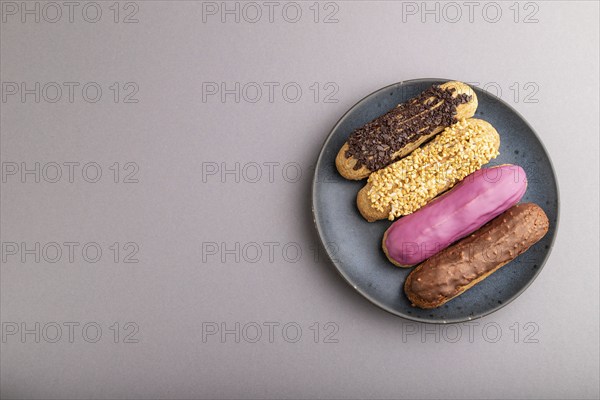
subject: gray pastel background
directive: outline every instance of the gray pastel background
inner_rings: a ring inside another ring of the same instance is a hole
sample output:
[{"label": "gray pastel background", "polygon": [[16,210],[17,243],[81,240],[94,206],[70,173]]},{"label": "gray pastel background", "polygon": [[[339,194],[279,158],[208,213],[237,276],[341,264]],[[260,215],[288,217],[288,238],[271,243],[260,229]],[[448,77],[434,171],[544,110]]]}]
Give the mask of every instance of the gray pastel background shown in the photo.
[{"label": "gray pastel background", "polygon": [[[598,152],[599,7],[597,2],[494,2],[457,3],[365,1],[244,3],[187,1],[46,3],[3,1],[0,37],[2,95],[1,118],[1,396],[7,398],[599,398]],[[369,304],[339,277],[319,246],[310,211],[311,170],[327,133],[348,108],[370,92],[394,82],[421,77],[453,78],[486,88],[514,106],[538,132],[554,163],[562,199],[557,240],[544,270],[524,294],[500,311],[472,323],[447,328],[404,321]]]}]

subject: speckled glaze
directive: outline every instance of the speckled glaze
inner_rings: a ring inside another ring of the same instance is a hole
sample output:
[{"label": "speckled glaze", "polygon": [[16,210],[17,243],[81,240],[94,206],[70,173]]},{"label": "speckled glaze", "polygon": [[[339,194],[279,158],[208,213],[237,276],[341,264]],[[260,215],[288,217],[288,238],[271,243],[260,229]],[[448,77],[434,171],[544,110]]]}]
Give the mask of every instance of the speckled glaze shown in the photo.
[{"label": "speckled glaze", "polygon": [[527,174],[528,188],[520,202],[533,202],[542,207],[548,217],[550,225],[548,233],[526,252],[465,293],[436,309],[426,310],[413,307],[401,288],[412,268],[399,268],[391,265],[381,248],[382,237],[391,224],[385,220],[369,223],[364,220],[358,211],[355,202],[357,192],[364,186],[364,181],[349,181],[340,176],[335,165],[335,156],[352,131],[433,85],[449,81],[454,79],[419,79],[394,84],[378,90],[357,103],[338,121],[325,141],[317,160],[312,187],[312,217],[316,225],[315,240],[326,244],[318,251],[328,256],[336,269],[352,288],[378,307],[403,318],[415,321],[434,323],[458,323],[481,317],[501,308],[517,297],[530,285],[541,270],[550,252],[556,233],[559,209],[558,187],[550,159],[540,140],[532,128],[518,112],[497,97],[475,87],[479,103],[475,118],[485,119],[496,128],[501,137],[500,155],[488,166],[506,164],[520,165]]},{"label": "speckled glaze", "polygon": [[469,175],[452,189],[419,210],[394,222],[386,232],[384,243],[388,257],[393,263],[405,266],[415,265],[439,252],[457,240],[473,232],[518,202],[523,196],[527,188],[526,172],[519,166],[509,164],[490,168],[484,168]]}]

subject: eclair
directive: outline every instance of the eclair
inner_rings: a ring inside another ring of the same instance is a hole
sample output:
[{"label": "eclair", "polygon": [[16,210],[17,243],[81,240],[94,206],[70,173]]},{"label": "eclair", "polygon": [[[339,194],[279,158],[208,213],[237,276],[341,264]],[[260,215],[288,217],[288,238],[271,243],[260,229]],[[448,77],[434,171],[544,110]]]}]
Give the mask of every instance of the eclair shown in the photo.
[{"label": "eclair", "polygon": [[400,104],[390,111],[354,131],[340,150],[336,158],[336,166],[340,174],[346,179],[359,180],[367,177],[373,172],[378,170],[407,155],[422,144],[454,123],[459,119],[472,117],[475,113],[478,104],[476,94],[468,85],[454,80],[440,85],[435,85],[409,101]]},{"label": "eclair", "polygon": [[408,276],[404,285],[404,290],[408,298],[414,306],[426,309],[436,308],[463,293],[527,250],[545,236],[549,227],[549,222],[545,213],[538,205],[531,203],[517,204],[497,217],[474,233],[438,253],[415,268]]},{"label": "eclair", "polygon": [[391,220],[415,212],[437,196],[447,190],[497,156],[500,143],[499,135],[492,125],[483,120],[471,118],[459,122],[447,128],[432,140],[402,159],[370,175],[367,183],[357,194],[357,206],[362,216],[369,222],[387,218]]},{"label": "eclair", "polygon": [[528,188],[525,171],[519,166],[506,164],[499,166],[482,169],[472,173],[454,187],[419,210],[396,221],[385,232],[381,246],[389,260],[397,266],[408,267],[418,264],[481,227],[488,222],[519,202]]}]

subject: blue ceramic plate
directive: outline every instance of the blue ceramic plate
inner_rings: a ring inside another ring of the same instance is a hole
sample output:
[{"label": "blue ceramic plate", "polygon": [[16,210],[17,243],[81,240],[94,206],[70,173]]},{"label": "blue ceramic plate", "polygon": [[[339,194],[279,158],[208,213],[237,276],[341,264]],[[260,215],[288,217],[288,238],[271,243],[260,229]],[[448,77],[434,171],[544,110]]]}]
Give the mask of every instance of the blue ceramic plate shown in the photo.
[{"label": "blue ceramic plate", "polygon": [[437,309],[423,310],[412,306],[403,291],[403,283],[413,268],[397,268],[388,261],[381,248],[381,242],[384,232],[390,225],[391,221],[366,222],[359,213],[355,204],[356,194],[367,181],[349,181],[341,177],[335,168],[335,156],[352,131],[423,91],[434,84],[440,84],[451,79],[419,79],[394,84],[383,88],[369,95],[352,107],[334,127],[325,142],[317,161],[313,183],[312,204],[316,227],[329,258],[345,280],[369,301],[389,312],[410,320],[435,323],[454,323],[467,321],[486,315],[499,309],[518,297],[532,282],[540,272],[551,250],[557,227],[559,201],[557,183],[551,162],[543,145],[531,126],[509,105],[487,92],[474,88],[478,98],[479,104],[475,117],[488,121],[496,128],[501,138],[500,155],[487,166],[509,163],[523,166],[528,178],[528,189],[521,202],[534,202],[543,208],[550,220],[550,228],[545,237],[526,252],[466,292]]}]

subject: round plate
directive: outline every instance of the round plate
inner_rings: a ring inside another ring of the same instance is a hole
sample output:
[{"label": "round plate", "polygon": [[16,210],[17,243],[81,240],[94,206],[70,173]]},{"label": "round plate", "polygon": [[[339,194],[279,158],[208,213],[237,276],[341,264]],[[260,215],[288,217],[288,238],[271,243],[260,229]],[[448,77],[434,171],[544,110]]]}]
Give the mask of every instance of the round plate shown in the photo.
[{"label": "round plate", "polygon": [[417,95],[431,86],[449,81],[449,79],[420,79],[402,82],[385,87],[369,95],[352,107],[337,123],[324,143],[316,165],[313,183],[312,204],[316,227],[327,254],[343,278],[362,295],[376,305],[389,312],[410,320],[434,323],[457,323],[481,317],[499,309],[513,300],[524,291],[540,272],[550,252],[556,232],[559,204],[557,183],[551,162],[543,145],[534,131],[521,115],[505,102],[485,91],[475,88],[479,103],[475,117],[488,121],[496,128],[501,138],[500,155],[487,166],[510,163],[520,165],[526,172],[528,180],[528,189],[521,202],[534,202],[544,209],[550,221],[549,230],[545,237],[526,252],[469,290],[437,309],[423,310],[412,306],[403,291],[403,285],[412,268],[398,268],[388,261],[381,247],[381,240],[386,229],[392,224],[389,220],[367,223],[359,213],[355,203],[357,193],[367,181],[349,181],[340,176],[335,166],[335,157],[351,132],[403,102]]}]

